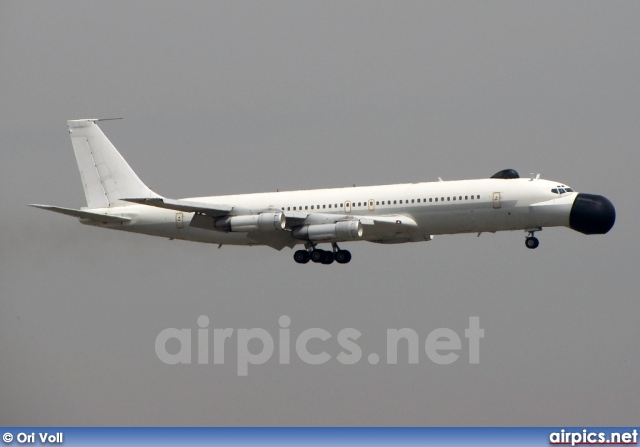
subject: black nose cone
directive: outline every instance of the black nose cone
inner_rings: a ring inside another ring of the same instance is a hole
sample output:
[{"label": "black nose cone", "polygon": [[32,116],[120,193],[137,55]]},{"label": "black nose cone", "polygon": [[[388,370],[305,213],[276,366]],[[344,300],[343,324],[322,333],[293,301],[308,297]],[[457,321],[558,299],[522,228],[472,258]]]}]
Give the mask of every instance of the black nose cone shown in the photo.
[{"label": "black nose cone", "polygon": [[579,232],[586,234],[605,234],[613,227],[615,220],[615,209],[612,203],[605,197],[598,195],[579,193],[576,198],[572,206],[570,214],[570,228]]}]

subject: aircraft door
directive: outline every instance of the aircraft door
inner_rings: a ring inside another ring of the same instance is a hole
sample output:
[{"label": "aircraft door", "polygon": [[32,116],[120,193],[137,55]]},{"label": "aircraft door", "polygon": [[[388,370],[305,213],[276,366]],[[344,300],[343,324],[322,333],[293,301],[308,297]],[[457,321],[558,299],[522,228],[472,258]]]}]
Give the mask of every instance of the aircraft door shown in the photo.
[{"label": "aircraft door", "polygon": [[368,204],[368,210],[370,211],[374,211],[375,209],[375,201],[373,199],[369,199]]},{"label": "aircraft door", "polygon": [[175,220],[177,229],[181,229],[184,228],[184,214],[180,212],[178,213],[176,213]]},{"label": "aircraft door", "polygon": [[493,195],[492,201],[493,207],[494,209],[498,209],[501,208],[501,193],[499,192],[494,192]]},{"label": "aircraft door", "polygon": [[350,213],[351,211],[351,202],[349,201],[345,201],[344,206],[345,213]]}]

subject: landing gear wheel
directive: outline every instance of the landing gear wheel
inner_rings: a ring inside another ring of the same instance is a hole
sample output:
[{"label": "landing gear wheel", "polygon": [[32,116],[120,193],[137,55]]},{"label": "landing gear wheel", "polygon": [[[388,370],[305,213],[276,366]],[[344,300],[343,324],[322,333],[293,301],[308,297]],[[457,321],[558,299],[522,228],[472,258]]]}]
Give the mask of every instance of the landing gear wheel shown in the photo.
[{"label": "landing gear wheel", "polygon": [[294,253],[293,257],[296,263],[303,264],[305,264],[309,262],[310,258],[308,251],[304,250],[298,250]]},{"label": "landing gear wheel", "polygon": [[321,263],[325,265],[329,265],[333,263],[334,261],[334,253],[331,251],[324,251],[323,258],[321,262]]},{"label": "landing gear wheel", "polygon": [[338,250],[335,254],[335,261],[341,264],[344,264],[348,263],[351,259],[351,253],[347,250]]},{"label": "landing gear wheel", "polygon": [[316,263],[322,262],[325,256],[324,255],[325,251],[320,249],[315,249],[311,252],[310,256],[311,262],[312,260],[315,264]]},{"label": "landing gear wheel", "polygon": [[536,237],[530,236],[531,237],[527,237],[525,241],[525,244],[528,249],[534,249],[538,247],[539,245],[539,241]]}]

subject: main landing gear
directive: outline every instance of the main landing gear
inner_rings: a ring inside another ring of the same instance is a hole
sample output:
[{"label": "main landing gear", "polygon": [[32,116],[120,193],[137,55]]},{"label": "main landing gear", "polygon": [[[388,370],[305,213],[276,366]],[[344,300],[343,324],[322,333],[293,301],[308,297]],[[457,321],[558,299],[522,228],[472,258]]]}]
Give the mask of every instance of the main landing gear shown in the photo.
[{"label": "main landing gear", "polygon": [[301,264],[306,264],[311,260],[312,262],[327,265],[332,264],[334,261],[340,264],[347,264],[351,259],[351,253],[347,250],[340,249],[336,243],[332,243],[332,251],[323,250],[317,248],[313,245],[309,244],[306,250],[297,250],[293,256],[295,262]]},{"label": "main landing gear", "polygon": [[539,245],[539,241],[534,235],[536,230],[537,231],[541,231],[541,229],[537,229],[535,230],[528,230],[528,235],[525,240],[525,244],[528,249],[534,249],[538,247]]}]

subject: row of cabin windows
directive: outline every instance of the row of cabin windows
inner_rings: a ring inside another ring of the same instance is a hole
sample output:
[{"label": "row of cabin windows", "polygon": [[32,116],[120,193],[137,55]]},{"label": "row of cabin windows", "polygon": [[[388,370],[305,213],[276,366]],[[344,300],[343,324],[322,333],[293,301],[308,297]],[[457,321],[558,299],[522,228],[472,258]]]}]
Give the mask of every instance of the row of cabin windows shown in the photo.
[{"label": "row of cabin windows", "polygon": [[[423,203],[444,202],[470,200],[476,200],[480,199],[480,195],[472,195],[470,196],[467,195],[463,196],[455,196],[441,197],[419,199],[408,199],[404,201],[405,204],[414,203]],[[332,209],[332,208],[332,204],[325,205],[305,205],[304,210],[324,209]],[[376,201],[376,206],[396,204],[403,204],[403,199],[395,200],[380,201]],[[368,207],[368,202],[363,202],[351,202],[351,208],[360,207]],[[302,206],[294,206],[292,207],[288,206],[285,210],[290,211],[303,210]],[[343,208],[345,204],[341,203],[338,205],[337,203],[333,205],[334,208]],[[285,207],[282,207],[283,212]]]}]

